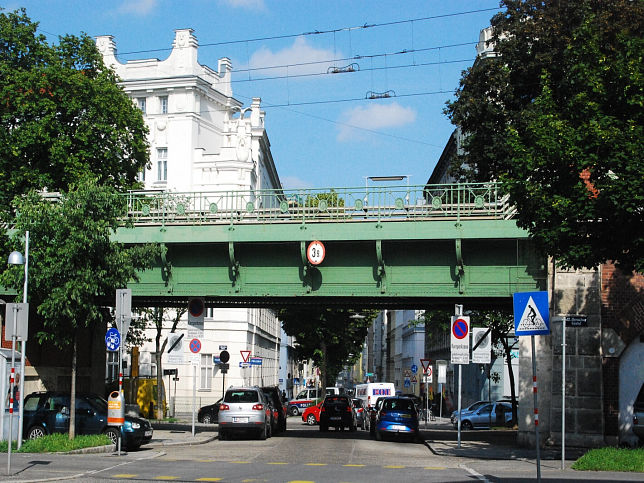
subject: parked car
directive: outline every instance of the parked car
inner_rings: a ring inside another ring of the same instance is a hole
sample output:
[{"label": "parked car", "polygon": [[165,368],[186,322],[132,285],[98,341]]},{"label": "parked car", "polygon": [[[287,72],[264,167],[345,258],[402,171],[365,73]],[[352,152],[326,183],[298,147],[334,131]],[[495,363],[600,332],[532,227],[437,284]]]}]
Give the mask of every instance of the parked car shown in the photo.
[{"label": "parked car", "polygon": [[262,390],[257,386],[247,387],[232,387],[227,389],[219,409],[219,440],[226,440],[234,434],[251,432],[257,434],[260,440],[264,440],[271,436],[271,425],[272,409]]},{"label": "parked car", "polygon": [[287,409],[282,398],[279,388],[276,386],[266,386],[261,388],[271,402],[274,410],[276,413],[274,416],[277,422],[276,429],[274,432],[281,432],[286,431],[287,417]]},{"label": "parked car", "polygon": [[323,403],[321,400],[318,404],[306,408],[302,414],[302,421],[308,424],[308,425],[312,425],[319,424],[320,415],[320,411]]},{"label": "parked car", "polygon": [[356,419],[351,398],[345,395],[333,395],[331,396],[326,396],[321,406],[319,423],[320,425],[320,431],[326,432],[330,426],[342,430],[346,427],[351,431],[356,431]]},{"label": "parked car", "polygon": [[634,435],[637,435],[641,444],[644,444],[644,384],[643,384],[636,399],[634,403],[633,428]]},{"label": "parked car", "polygon": [[403,436],[413,441],[417,440],[419,433],[419,427],[418,414],[413,400],[406,397],[388,397],[383,400],[376,417],[374,433],[376,440],[381,440],[385,434],[390,435],[398,435]]},{"label": "parked car", "polygon": [[222,401],[222,397],[218,401],[213,404],[208,405],[201,407],[198,411],[197,420],[201,423],[208,424],[217,423],[218,419],[219,408]]},{"label": "parked car", "polygon": [[367,428],[367,417],[368,419],[367,411],[364,404],[364,400],[357,398],[352,399],[355,414],[356,418],[356,422],[357,426],[364,430]]},{"label": "parked car", "polygon": [[[120,431],[122,447],[128,450],[134,450],[147,443],[152,439],[153,429],[147,419],[125,415],[125,423],[120,427],[107,425],[107,401],[96,394],[77,393],[75,404],[75,431],[77,435],[106,434],[116,446]],[[24,401],[24,412],[23,433],[27,439],[34,439],[54,433],[65,433],[69,431],[70,410],[70,393],[48,391],[32,393],[27,396]]]},{"label": "parked car", "polygon": [[[463,411],[461,415],[461,429],[468,430],[478,428],[487,428],[493,426],[502,426],[510,424],[512,420],[512,406],[506,403],[497,402],[485,404],[473,410]],[[458,420],[456,419],[454,426],[456,430],[458,424]]]},{"label": "parked car", "polygon": [[321,397],[321,392],[316,389],[309,388],[303,390],[298,393],[296,397],[288,402],[288,414],[293,416],[297,416],[301,414],[305,409],[312,405],[316,404],[318,398]]},{"label": "parked car", "polygon": [[[483,405],[490,404],[490,401],[477,401],[464,408],[462,408],[462,412],[464,413],[468,411],[473,411],[483,406]],[[450,422],[453,424],[457,424],[458,416],[458,412],[457,410],[452,412],[450,418]]]}]

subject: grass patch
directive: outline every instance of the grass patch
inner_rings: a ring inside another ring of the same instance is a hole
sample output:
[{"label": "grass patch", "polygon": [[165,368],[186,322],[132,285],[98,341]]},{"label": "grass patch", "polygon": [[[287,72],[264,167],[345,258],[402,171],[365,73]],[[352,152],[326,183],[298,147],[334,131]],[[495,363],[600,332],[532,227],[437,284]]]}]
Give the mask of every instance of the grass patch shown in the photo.
[{"label": "grass patch", "polygon": [[[58,434],[47,435],[37,439],[29,440],[24,441],[20,450],[16,450],[17,445],[15,440],[12,445],[12,451],[22,453],[39,453],[64,452],[91,447],[102,446],[111,444],[110,439],[105,435],[82,435],[76,436],[74,440],[69,440],[68,434]],[[0,453],[5,453],[9,450],[7,441],[0,441]]]},{"label": "grass patch", "polygon": [[594,449],[590,450],[575,462],[572,466],[573,469],[587,471],[612,471],[635,472],[644,472],[644,448],[629,449],[625,448],[607,447],[606,448]]}]

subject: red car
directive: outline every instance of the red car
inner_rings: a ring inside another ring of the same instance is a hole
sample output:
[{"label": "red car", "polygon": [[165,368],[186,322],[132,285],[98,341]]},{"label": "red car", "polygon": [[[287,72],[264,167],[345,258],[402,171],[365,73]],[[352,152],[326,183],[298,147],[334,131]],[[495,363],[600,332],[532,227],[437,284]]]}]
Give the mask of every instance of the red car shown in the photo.
[{"label": "red car", "polygon": [[319,424],[320,412],[323,401],[322,401],[317,404],[310,406],[306,408],[302,415],[302,421],[307,423],[308,425],[312,425]]}]

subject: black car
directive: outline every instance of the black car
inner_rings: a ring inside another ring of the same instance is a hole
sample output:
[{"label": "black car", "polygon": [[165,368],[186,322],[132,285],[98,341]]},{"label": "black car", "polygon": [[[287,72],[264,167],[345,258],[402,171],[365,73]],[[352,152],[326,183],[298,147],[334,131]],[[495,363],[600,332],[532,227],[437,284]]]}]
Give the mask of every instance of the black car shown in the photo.
[{"label": "black car", "polygon": [[213,404],[204,406],[199,409],[198,412],[197,418],[200,423],[210,424],[218,422],[219,407],[222,401],[222,397],[218,401]]},{"label": "black car", "polygon": [[267,386],[261,388],[271,403],[277,415],[277,419],[276,428],[273,428],[273,433],[278,432],[286,431],[287,413],[287,407],[282,399],[279,388],[276,386]]},{"label": "black car", "polygon": [[[115,426],[107,426],[107,401],[98,395],[92,394],[77,394],[75,406],[75,433],[79,435],[102,434],[107,434],[115,445],[121,432],[122,448],[130,450],[138,449],[141,445],[146,444],[152,439],[153,430],[148,420],[141,418],[126,415],[124,424],[120,428]],[[31,393],[24,399],[24,413],[23,434],[29,439],[35,439],[49,434],[69,432],[69,418],[70,397],[69,393],[57,392],[50,392]]]},{"label": "black car", "polygon": [[342,430],[346,427],[351,431],[356,431],[357,427],[355,414],[352,401],[350,397],[346,395],[333,395],[331,396],[326,396],[320,410],[320,431],[326,432],[330,426]]}]

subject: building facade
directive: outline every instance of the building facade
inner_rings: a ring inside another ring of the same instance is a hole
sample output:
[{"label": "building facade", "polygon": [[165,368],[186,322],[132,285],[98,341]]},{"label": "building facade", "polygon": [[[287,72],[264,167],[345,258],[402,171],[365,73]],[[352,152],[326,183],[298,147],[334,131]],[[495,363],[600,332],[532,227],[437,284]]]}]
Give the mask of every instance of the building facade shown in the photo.
[{"label": "building facade", "polygon": [[[192,29],[177,29],[171,52],[165,60],[153,59],[131,60],[123,63],[118,60],[116,45],[113,36],[99,36],[95,41],[106,65],[112,68],[119,77],[121,86],[143,113],[149,131],[150,163],[139,175],[145,189],[176,193],[197,191],[208,192],[228,190],[249,191],[261,201],[260,189],[280,189],[281,185],[272,156],[260,99],[255,97],[247,108],[234,97],[231,84],[232,64],[228,58],[219,59],[216,71],[198,62],[198,42]],[[167,350],[160,358],[163,369],[178,369],[177,379],[167,391],[171,405],[179,413],[192,411],[194,387],[197,395],[197,407],[215,402],[228,385],[239,384],[278,385],[281,327],[275,312],[269,309],[223,308],[208,307],[205,312],[201,349],[197,354],[190,353],[187,343],[182,345],[183,357],[168,358]],[[158,359],[153,341],[141,346],[138,367],[139,377],[156,377]],[[214,359],[225,348],[230,354],[229,369],[225,375]],[[174,315],[170,311],[163,323],[162,338],[168,337]],[[242,365],[244,355],[261,359],[261,365]],[[187,317],[177,325],[176,332],[186,332]],[[146,332],[147,337],[153,339],[157,332],[153,329]]]}]

